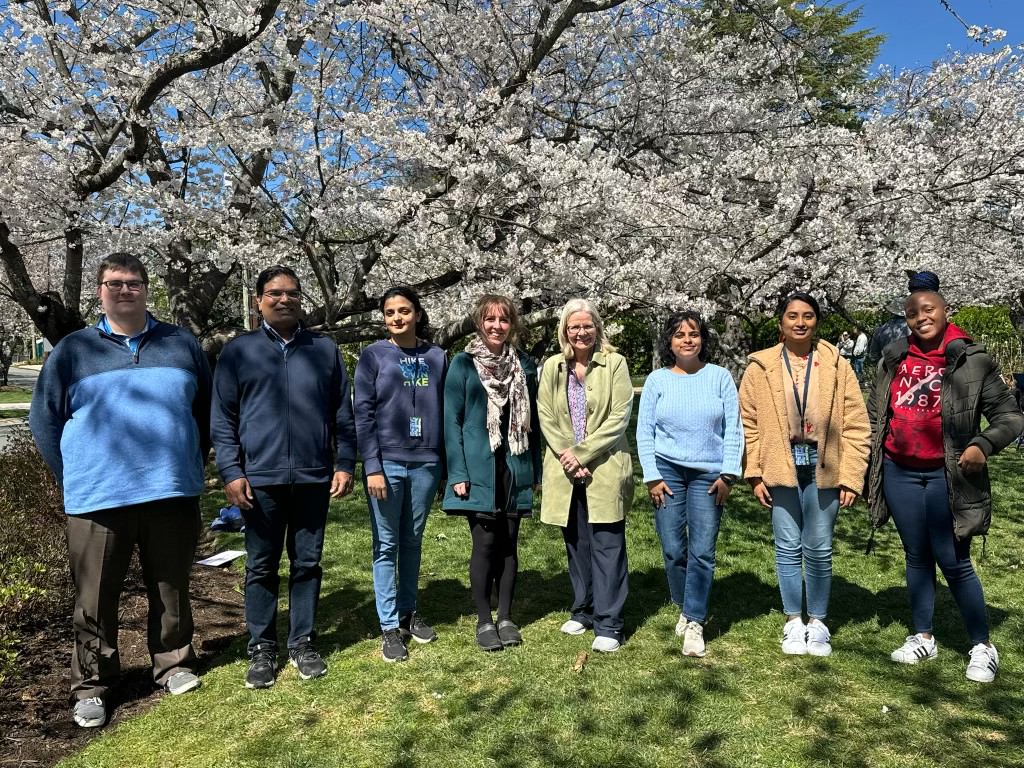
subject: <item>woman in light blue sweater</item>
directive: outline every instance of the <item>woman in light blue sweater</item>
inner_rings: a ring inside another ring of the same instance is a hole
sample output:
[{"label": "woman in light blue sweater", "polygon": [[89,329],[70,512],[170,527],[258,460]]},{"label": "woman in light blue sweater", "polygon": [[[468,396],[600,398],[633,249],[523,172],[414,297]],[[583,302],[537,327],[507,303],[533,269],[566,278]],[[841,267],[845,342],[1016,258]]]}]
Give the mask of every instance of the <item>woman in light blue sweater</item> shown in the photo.
[{"label": "woman in light blue sweater", "polygon": [[736,385],[727,369],[708,363],[709,329],[698,313],[686,310],[669,316],[658,343],[664,367],[648,376],[641,394],[637,427],[637,447],[644,480],[654,507],[656,528],[661,542],[671,598],[681,611],[675,634],[683,637],[683,655],[705,656],[703,633],[715,565],[715,551],[723,506],[741,471],[743,440]]}]

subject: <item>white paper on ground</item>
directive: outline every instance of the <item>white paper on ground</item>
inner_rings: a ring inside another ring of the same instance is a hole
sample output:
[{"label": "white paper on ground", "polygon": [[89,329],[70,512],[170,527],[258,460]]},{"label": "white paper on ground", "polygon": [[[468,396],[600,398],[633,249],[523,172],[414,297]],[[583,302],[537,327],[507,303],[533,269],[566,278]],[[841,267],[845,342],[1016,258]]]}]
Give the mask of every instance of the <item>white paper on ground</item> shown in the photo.
[{"label": "white paper on ground", "polygon": [[213,566],[220,566],[226,564],[246,553],[241,550],[225,550],[196,562],[198,565]]}]

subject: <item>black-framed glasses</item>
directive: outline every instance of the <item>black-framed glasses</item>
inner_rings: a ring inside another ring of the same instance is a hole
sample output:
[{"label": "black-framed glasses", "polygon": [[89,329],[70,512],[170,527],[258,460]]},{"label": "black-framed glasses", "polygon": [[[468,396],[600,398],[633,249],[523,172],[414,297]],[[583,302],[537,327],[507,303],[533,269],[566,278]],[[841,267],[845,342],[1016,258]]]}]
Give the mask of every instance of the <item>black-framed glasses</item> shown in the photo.
[{"label": "black-framed glasses", "polygon": [[127,287],[130,292],[140,292],[147,284],[141,280],[108,280],[99,283],[114,292],[119,292],[123,288]]},{"label": "black-framed glasses", "polygon": [[264,291],[262,295],[275,301],[278,301],[284,298],[287,298],[295,300],[301,300],[303,295],[301,290],[292,290],[268,289]]}]

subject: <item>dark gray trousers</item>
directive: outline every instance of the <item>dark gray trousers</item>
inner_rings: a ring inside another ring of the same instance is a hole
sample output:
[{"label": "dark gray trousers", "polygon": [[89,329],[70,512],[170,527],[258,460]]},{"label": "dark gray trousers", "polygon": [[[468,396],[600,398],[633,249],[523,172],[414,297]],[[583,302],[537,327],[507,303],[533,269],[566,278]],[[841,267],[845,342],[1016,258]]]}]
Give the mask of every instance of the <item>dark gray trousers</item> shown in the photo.
[{"label": "dark gray trousers", "polygon": [[76,592],[73,620],[75,639],[71,673],[71,694],[74,699],[104,696],[119,677],[118,630],[119,601],[133,550],[137,547],[149,604],[147,631],[155,684],[162,686],[173,673],[193,670],[197,658],[192,645],[193,623],[189,595],[189,578],[199,534],[200,520],[197,497],[168,499],[67,517],[67,536],[72,577]]}]

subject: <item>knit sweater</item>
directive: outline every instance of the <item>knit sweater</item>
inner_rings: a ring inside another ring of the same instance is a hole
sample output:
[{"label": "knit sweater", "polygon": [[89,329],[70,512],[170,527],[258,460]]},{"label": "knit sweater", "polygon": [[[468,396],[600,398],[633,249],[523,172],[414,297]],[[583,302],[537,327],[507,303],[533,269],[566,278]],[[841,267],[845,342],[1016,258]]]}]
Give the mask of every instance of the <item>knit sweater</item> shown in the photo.
[{"label": "knit sweater", "polygon": [[386,340],[376,342],[365,348],[360,356],[355,373],[355,418],[358,446],[366,475],[382,472],[383,460],[405,462],[441,462],[443,452],[443,411],[444,381],[447,370],[447,357],[440,347],[425,343],[413,349],[405,349]]},{"label": "knit sweater", "polygon": [[699,372],[690,375],[674,374],[667,367],[652,372],[645,382],[640,400],[637,425],[637,448],[645,482],[662,479],[655,462],[659,458],[679,466],[702,471],[737,475],[741,474],[741,458],[744,439],[739,415],[737,390],[729,371],[719,366],[707,363]]}]

